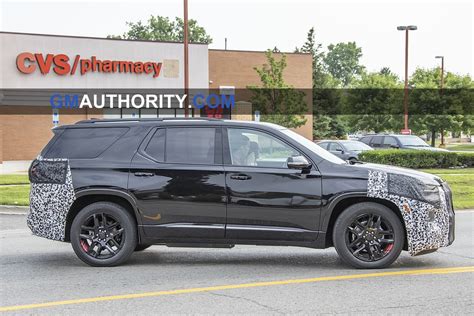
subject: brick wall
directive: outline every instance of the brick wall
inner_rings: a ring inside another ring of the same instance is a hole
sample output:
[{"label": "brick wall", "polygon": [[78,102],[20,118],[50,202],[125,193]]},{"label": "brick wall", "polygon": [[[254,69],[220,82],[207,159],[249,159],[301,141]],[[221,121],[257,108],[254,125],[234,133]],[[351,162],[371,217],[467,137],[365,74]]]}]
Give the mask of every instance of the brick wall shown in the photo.
[{"label": "brick wall", "polygon": [[[0,141],[2,152],[0,156],[2,161],[17,160],[29,160],[34,159],[53,136],[51,129],[53,128],[52,119],[52,110],[50,107],[28,106],[2,106],[2,114],[0,117],[0,135],[4,140]],[[103,113],[99,110],[87,110],[83,109],[77,110],[60,110],[60,125],[72,124],[80,120],[91,118],[101,118]]]},{"label": "brick wall", "polygon": [[[244,89],[249,85],[260,86],[261,82],[259,77],[253,67],[260,67],[267,62],[267,60],[264,52],[237,51],[221,50],[209,50],[209,89],[217,89],[221,86],[233,86],[237,89]],[[310,54],[301,54],[287,53],[287,66],[284,72],[284,76],[285,82],[299,89],[312,89],[312,59]],[[312,114],[306,114],[307,123],[295,130],[295,131],[312,140]],[[308,106],[308,113],[312,113],[312,96],[309,92],[305,99]],[[237,99],[236,101],[248,101],[248,95],[241,100]],[[274,54],[277,59],[281,57],[281,54]]]}]

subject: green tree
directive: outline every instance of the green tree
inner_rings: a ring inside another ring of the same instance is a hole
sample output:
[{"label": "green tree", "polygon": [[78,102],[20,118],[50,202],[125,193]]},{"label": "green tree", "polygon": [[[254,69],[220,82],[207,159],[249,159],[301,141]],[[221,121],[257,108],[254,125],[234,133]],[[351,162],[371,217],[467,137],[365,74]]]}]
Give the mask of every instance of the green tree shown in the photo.
[{"label": "green tree", "polygon": [[326,67],[324,63],[324,52],[322,52],[322,44],[316,42],[314,26],[308,31],[306,40],[301,48],[296,47],[295,52],[302,53],[309,53],[312,57],[312,75],[313,97],[313,139],[334,138],[343,138],[346,134],[346,126],[344,122],[339,116],[334,114],[335,104],[340,101],[340,93],[335,88],[340,87],[341,83],[326,71]]},{"label": "green tree", "polygon": [[364,66],[360,65],[360,59],[362,56],[362,49],[357,46],[355,42],[349,42],[347,43],[342,43],[332,44],[328,46],[328,51],[324,57],[324,63],[326,64],[327,70],[333,77],[341,81],[344,87],[349,86],[352,81],[363,74],[364,70]]},{"label": "green tree", "polygon": [[[151,15],[146,24],[141,21],[135,22],[126,22],[129,29],[122,35],[107,35],[108,38],[122,39],[141,40],[184,42],[184,24],[183,19],[176,17],[174,21],[170,20],[170,18],[157,15],[157,16]],[[212,38],[208,35],[203,27],[199,26],[196,20],[190,19],[188,22],[189,42],[194,43],[205,43],[209,44],[212,43]]]},{"label": "green tree", "polygon": [[417,68],[410,79],[410,84],[415,87],[410,95],[410,109],[417,114],[410,117],[410,125],[415,133],[424,133],[429,132],[431,135],[431,143],[434,147],[436,132],[441,135],[442,143],[444,143],[444,136],[447,131],[471,133],[473,119],[472,115],[473,105],[473,80],[468,76],[463,76],[448,72],[444,77],[444,85],[442,91],[440,88],[440,68],[425,69],[421,68]]},{"label": "green tree", "polygon": [[286,59],[286,55],[282,54],[280,60],[276,60],[271,50],[266,51],[267,63],[261,67],[254,67],[254,68],[261,80],[262,86],[247,86],[254,93],[250,100],[256,110],[260,110],[262,121],[272,122],[290,128],[295,128],[303,125],[307,122],[304,115],[308,110],[307,106],[304,99],[305,95],[303,91],[296,90],[291,86],[285,83],[283,76],[284,70],[287,66]]},{"label": "green tree", "polygon": [[352,89],[348,90],[347,97],[345,101],[345,106],[347,113],[360,113],[362,114],[348,116],[348,124],[351,128],[353,132],[359,130],[379,132],[397,130],[402,127],[402,112],[403,110],[401,106],[403,98],[403,85],[396,75],[391,72],[388,68],[384,68],[379,72],[363,74],[360,80],[353,81]]}]

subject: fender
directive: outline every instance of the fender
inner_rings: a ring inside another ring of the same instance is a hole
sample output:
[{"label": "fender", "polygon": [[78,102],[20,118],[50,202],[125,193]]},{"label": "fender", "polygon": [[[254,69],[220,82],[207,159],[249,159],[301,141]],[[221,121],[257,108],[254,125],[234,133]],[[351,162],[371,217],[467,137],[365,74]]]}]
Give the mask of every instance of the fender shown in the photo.
[{"label": "fender", "polygon": [[75,192],[76,199],[79,199],[80,197],[96,195],[110,195],[120,197],[125,199],[129,202],[133,209],[138,225],[142,225],[141,219],[141,215],[136,205],[137,205],[136,200],[128,191],[124,189],[114,188],[108,188],[106,187],[102,188],[89,188],[77,189]]},{"label": "fender", "polygon": [[325,206],[323,206],[323,211],[320,229],[322,231],[327,232],[330,219],[335,208],[338,203],[346,199],[351,198],[367,198],[367,191],[357,191],[355,192],[348,192],[337,195],[330,198]]}]

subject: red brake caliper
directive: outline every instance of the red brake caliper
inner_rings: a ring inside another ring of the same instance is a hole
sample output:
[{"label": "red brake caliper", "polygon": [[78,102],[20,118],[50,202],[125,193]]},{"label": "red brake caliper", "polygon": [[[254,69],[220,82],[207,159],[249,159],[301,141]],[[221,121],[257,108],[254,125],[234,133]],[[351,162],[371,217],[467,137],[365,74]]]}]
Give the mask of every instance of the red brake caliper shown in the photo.
[{"label": "red brake caliper", "polygon": [[88,252],[89,248],[89,246],[86,241],[82,240],[80,240],[80,242],[82,249],[86,252]]},{"label": "red brake caliper", "polygon": [[384,251],[385,253],[389,253],[392,249],[393,248],[393,244],[389,244]]}]

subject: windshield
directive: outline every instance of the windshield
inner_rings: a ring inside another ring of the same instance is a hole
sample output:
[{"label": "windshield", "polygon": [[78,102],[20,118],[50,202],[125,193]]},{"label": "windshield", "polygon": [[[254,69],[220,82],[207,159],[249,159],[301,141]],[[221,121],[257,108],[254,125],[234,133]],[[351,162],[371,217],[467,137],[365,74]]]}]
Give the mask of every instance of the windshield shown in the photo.
[{"label": "windshield", "polygon": [[429,145],[425,143],[422,139],[417,136],[411,135],[408,135],[404,136],[398,136],[399,139],[402,145],[406,146],[423,147],[429,147]]},{"label": "windshield", "polygon": [[360,151],[367,150],[371,150],[373,149],[369,146],[361,142],[356,141],[353,141],[349,142],[344,142],[342,143],[346,150],[351,151]]},{"label": "windshield", "polygon": [[322,158],[336,164],[345,164],[347,163],[343,160],[325,150],[313,142],[302,136],[288,129],[282,129],[281,132],[290,137]]}]

